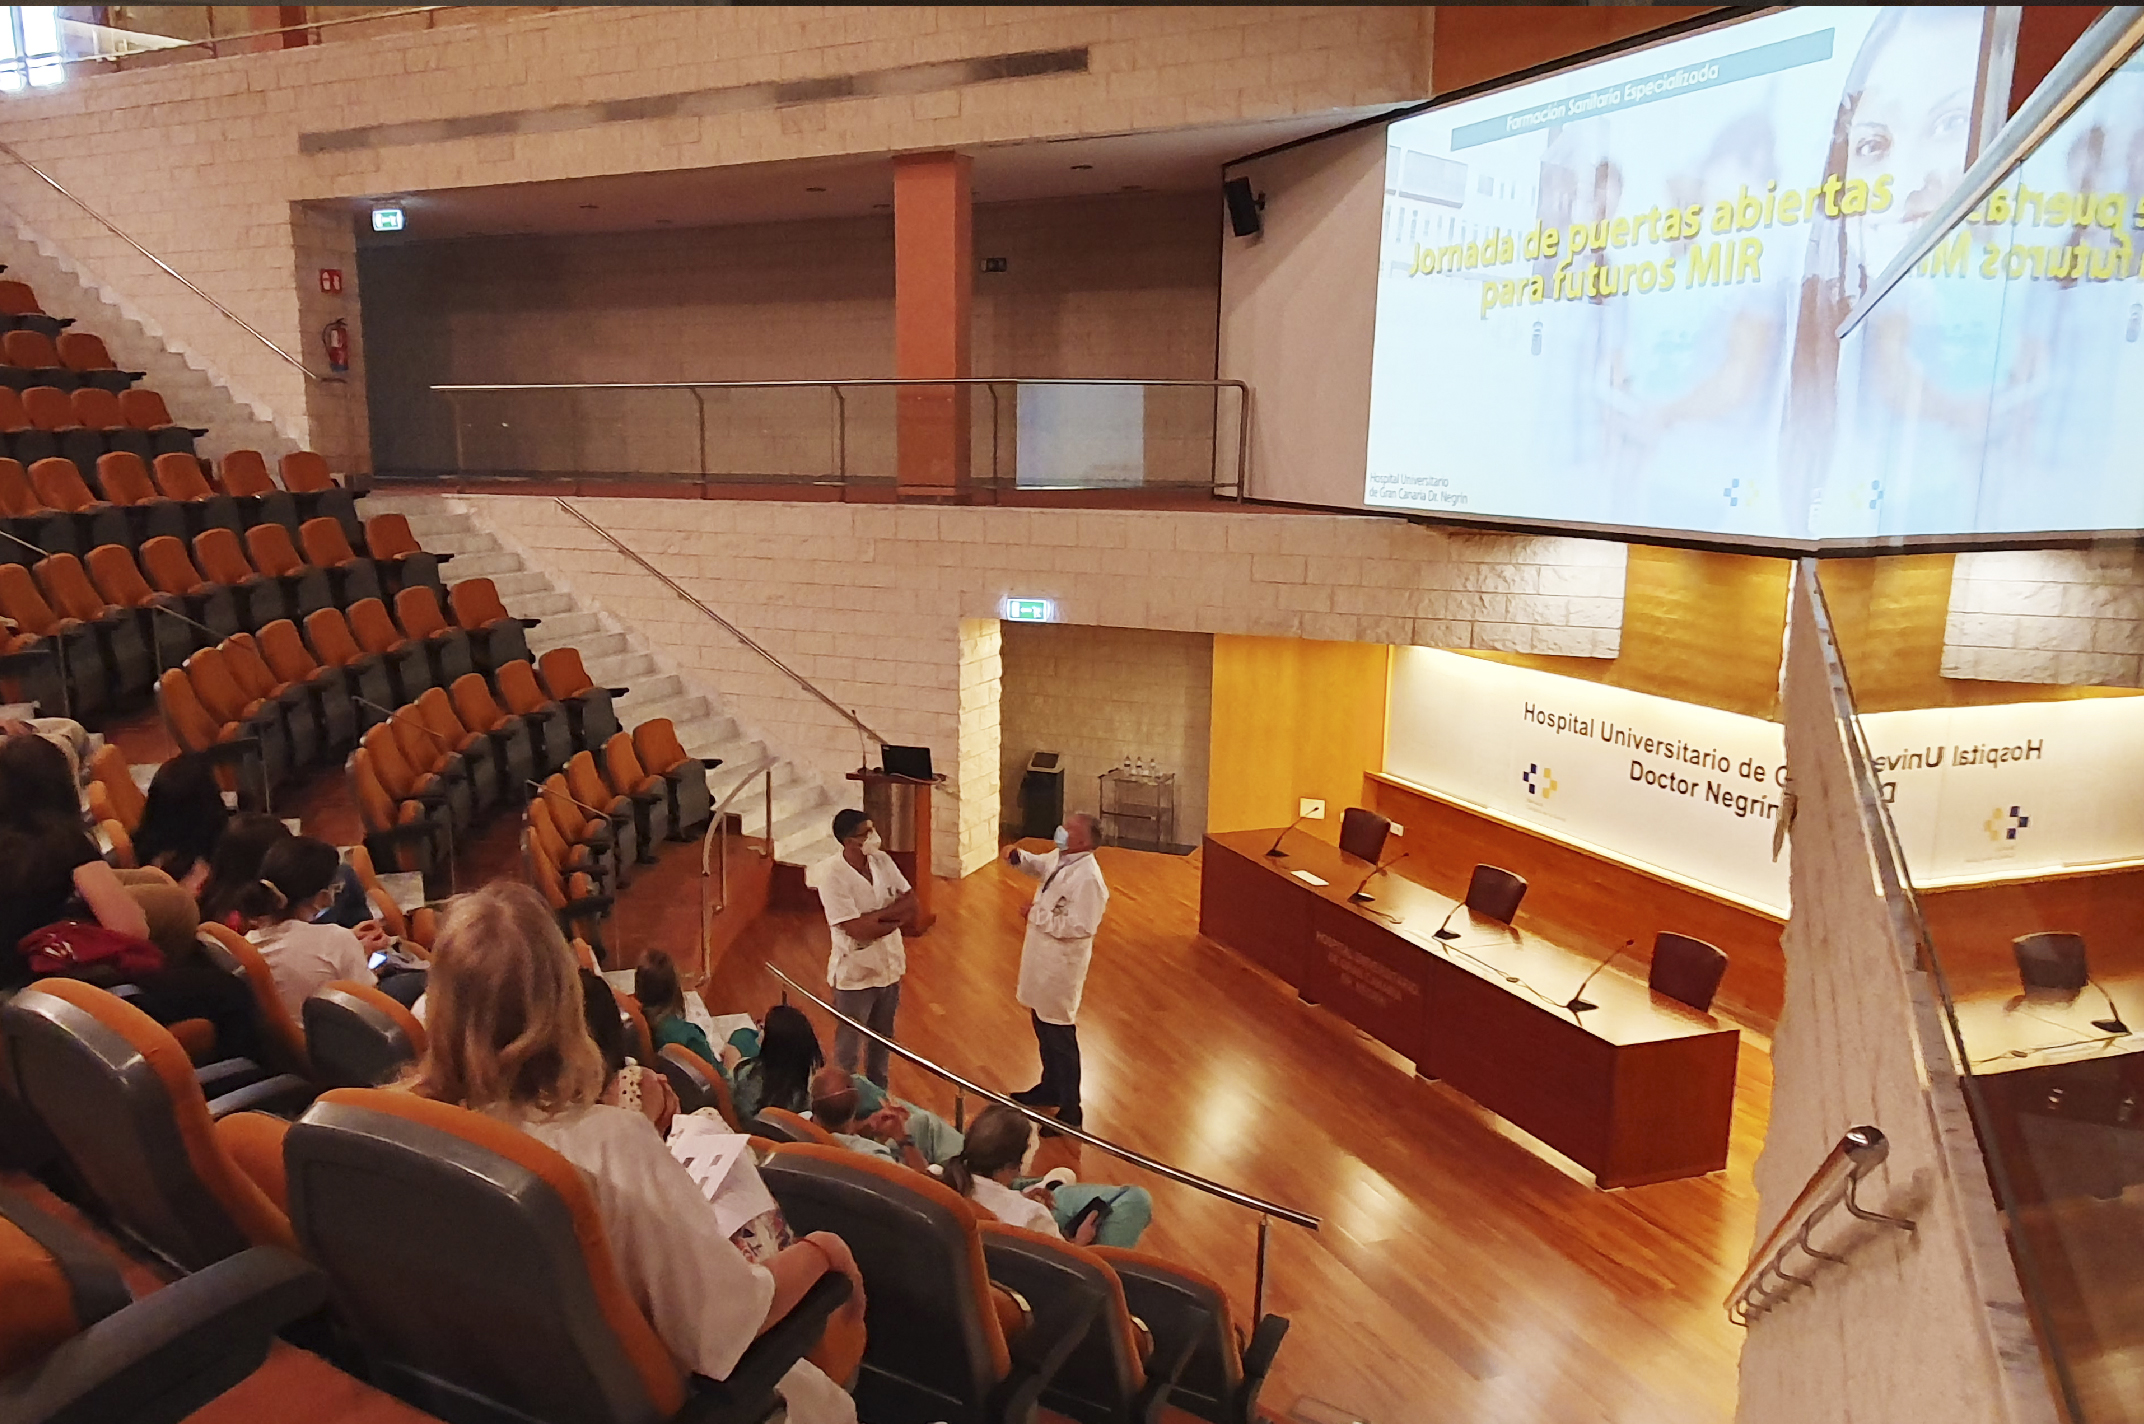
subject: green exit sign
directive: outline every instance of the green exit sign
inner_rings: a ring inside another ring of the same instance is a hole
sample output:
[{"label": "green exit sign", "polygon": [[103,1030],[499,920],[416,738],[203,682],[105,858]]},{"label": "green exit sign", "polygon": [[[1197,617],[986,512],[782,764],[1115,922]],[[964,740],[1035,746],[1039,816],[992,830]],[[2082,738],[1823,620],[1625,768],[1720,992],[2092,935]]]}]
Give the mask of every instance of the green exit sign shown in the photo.
[{"label": "green exit sign", "polygon": [[1036,598],[1008,598],[1001,603],[1001,617],[1008,621],[1045,622],[1054,621],[1054,608],[1051,600]]}]

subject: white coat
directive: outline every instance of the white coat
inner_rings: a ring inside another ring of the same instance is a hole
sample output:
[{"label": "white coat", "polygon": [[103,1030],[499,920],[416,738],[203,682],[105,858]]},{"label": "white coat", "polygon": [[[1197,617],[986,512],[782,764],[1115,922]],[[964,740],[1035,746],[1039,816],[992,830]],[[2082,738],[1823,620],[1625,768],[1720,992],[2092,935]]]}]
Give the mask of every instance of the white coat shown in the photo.
[{"label": "white coat", "polygon": [[1109,891],[1092,852],[1053,851],[1040,855],[1016,850],[1014,863],[1023,873],[1044,881],[1029,912],[1023,945],[1017,1000],[1047,1023],[1074,1024],[1092,955],[1093,942],[1107,906]]}]

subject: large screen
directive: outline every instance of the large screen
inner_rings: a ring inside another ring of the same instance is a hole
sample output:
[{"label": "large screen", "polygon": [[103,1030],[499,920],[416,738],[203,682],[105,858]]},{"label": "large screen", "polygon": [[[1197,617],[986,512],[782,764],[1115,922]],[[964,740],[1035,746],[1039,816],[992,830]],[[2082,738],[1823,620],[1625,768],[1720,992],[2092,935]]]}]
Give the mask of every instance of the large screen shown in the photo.
[{"label": "large screen", "polygon": [[[1731,24],[1419,114],[1389,126],[1364,495],[1367,506],[1608,529],[1684,531],[1762,545],[1802,545],[1848,523],[1839,501],[1867,498],[1870,473],[1842,441],[1841,393],[1863,377],[1834,334],[1849,306],[1953,188],[1971,156],[1988,8],[1800,8]],[[1929,529],[1974,528],[1971,509],[1915,511]]]}]

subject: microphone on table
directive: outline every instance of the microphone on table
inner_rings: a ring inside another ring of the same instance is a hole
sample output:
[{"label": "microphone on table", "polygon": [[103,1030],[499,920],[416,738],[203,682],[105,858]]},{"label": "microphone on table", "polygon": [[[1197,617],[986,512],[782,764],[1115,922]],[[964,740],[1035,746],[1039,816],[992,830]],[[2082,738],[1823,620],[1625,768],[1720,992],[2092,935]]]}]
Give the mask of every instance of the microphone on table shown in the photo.
[{"label": "microphone on table", "polygon": [[1464,899],[1453,905],[1437,929],[1433,933],[1433,938],[1444,941],[1457,940],[1460,936],[1460,932],[1448,929],[1449,921],[1465,904]]},{"label": "microphone on table", "polygon": [[1280,832],[1272,846],[1263,854],[1268,857],[1284,857],[1287,853],[1281,849],[1282,842],[1287,834],[1308,819],[1307,815],[1299,815],[1294,822]]},{"label": "microphone on table", "polygon": [[2087,983],[2101,994],[2108,1008],[2108,1017],[2092,1020],[2091,1026],[2103,1032],[2119,1035],[2128,1034],[2131,1030],[2123,1020],[2109,992],[2095,980],[2087,976]]},{"label": "microphone on table", "polygon": [[1579,985],[1572,998],[1562,1006],[1575,1014],[1598,1008],[1597,1004],[1587,1000],[1583,996],[1586,989],[1601,972],[1616,958],[1634,946],[1634,939],[1627,940],[1596,964]]},{"label": "microphone on table", "polygon": [[1349,901],[1357,903],[1367,903],[1373,901],[1375,897],[1367,893],[1365,888],[1369,881],[1407,858],[1407,853],[1403,852],[1390,860],[1374,865],[1348,897]]}]

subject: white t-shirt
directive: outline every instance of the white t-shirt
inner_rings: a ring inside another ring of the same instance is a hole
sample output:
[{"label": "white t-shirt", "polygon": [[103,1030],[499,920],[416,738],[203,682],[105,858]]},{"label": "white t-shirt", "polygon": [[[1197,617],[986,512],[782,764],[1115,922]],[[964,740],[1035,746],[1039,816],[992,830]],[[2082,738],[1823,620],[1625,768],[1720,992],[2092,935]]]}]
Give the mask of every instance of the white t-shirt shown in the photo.
[{"label": "white t-shirt", "polygon": [[867,943],[860,943],[840,928],[841,924],[885,907],[911,888],[889,854],[881,850],[868,854],[869,879],[857,872],[840,852],[814,866],[808,878],[819,892],[830,927],[832,945],[827,980],[833,989],[846,990],[880,987],[898,982],[905,972],[905,947],[898,929]]},{"label": "white t-shirt", "polygon": [[989,1178],[977,1177],[973,1179],[971,1196],[975,1203],[1001,1222],[1052,1236],[1061,1235],[1053,1213],[1049,1207]]},{"label": "white t-shirt", "polygon": [[[748,1261],[721,1230],[713,1207],[643,1114],[605,1105],[587,1105],[549,1117],[517,1117],[508,1119],[577,1166],[589,1183],[612,1259],[626,1288],[674,1358],[685,1370],[715,1379],[726,1378],[755,1339],[775,1294],[772,1274]],[[802,1360],[786,1374],[780,1387],[791,1419],[801,1424],[855,1424],[853,1401],[813,1366]]]},{"label": "white t-shirt", "polygon": [[352,929],[339,925],[288,920],[249,932],[247,938],[258,948],[271,971],[278,993],[291,1015],[302,1023],[304,1001],[332,981],[346,980],[370,987],[378,982],[360,942]]}]

